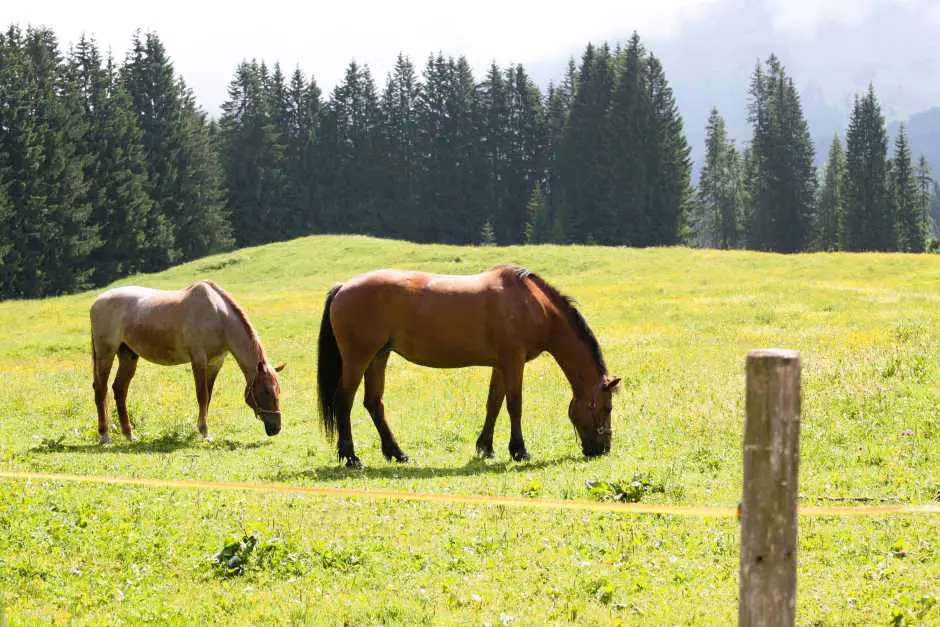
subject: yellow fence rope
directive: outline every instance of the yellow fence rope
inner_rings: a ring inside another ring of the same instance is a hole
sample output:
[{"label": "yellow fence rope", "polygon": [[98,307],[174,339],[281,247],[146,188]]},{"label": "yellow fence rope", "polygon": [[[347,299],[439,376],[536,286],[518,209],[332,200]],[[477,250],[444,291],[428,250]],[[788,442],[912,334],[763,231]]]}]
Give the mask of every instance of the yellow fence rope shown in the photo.
[{"label": "yellow fence rope", "polygon": [[[0,471],[0,479],[24,481],[78,482],[111,485],[129,485],[162,488],[183,488],[209,490],[228,490],[286,494],[444,503],[449,504],[494,505],[535,509],[599,511],[632,514],[656,514],[707,517],[735,517],[738,509],[732,507],[608,502],[568,499],[546,499],[491,495],[473,495],[358,489],[323,486],[294,485],[279,483],[224,482],[182,479],[163,479],[140,477],[122,477],[35,472],[14,472]],[[888,505],[836,506],[816,506],[800,507],[798,513],[802,516],[870,516],[874,515],[940,513],[940,505],[892,504]]]}]

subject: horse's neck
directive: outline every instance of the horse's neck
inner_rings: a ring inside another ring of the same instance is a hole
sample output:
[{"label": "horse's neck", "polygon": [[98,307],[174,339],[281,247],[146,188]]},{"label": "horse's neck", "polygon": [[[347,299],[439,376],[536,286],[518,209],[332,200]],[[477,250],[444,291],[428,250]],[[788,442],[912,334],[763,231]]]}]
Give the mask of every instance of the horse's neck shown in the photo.
[{"label": "horse's neck", "polygon": [[256,370],[258,362],[264,360],[264,355],[260,345],[253,338],[250,330],[240,316],[229,307],[224,317],[225,338],[228,350],[232,354],[242,371],[247,381],[251,381]]},{"label": "horse's neck", "polygon": [[552,333],[553,339],[548,351],[554,358],[570,383],[576,398],[589,393],[597,384],[601,377],[599,370],[592,351],[576,330],[571,327],[566,321],[558,320],[557,329]]}]

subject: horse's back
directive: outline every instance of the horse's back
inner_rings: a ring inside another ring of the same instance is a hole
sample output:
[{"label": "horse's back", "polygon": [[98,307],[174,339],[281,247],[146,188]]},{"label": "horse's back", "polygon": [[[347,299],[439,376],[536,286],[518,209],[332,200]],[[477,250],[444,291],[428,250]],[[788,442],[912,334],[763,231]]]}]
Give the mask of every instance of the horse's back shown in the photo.
[{"label": "horse's back", "polygon": [[474,275],[450,275],[398,270],[379,270],[355,277],[343,285],[333,301],[334,328],[341,334],[359,338],[365,345],[386,344],[405,358],[420,364],[441,367],[494,364],[500,352],[512,344],[527,352],[534,341],[532,328],[537,325],[538,311],[531,306],[536,304],[511,266],[502,266]]},{"label": "horse's back", "polygon": [[[207,284],[200,282],[181,290],[165,290],[136,286],[119,287],[103,292],[91,306],[92,333],[95,341],[114,347],[123,343],[136,353],[153,362],[168,365],[183,363],[188,360],[187,336],[193,334],[190,328],[196,320],[203,325],[214,317],[205,314],[221,306],[221,297]],[[212,330],[216,336],[221,332],[221,328]]]}]

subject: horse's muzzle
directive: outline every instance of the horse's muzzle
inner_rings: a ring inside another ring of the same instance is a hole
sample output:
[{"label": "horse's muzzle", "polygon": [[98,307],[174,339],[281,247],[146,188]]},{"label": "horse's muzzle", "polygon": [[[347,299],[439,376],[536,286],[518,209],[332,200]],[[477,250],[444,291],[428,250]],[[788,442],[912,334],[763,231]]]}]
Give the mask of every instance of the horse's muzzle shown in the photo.
[{"label": "horse's muzzle", "polygon": [[602,441],[596,441],[589,443],[583,443],[582,450],[585,457],[592,458],[609,454],[611,446],[611,442],[609,438]]},{"label": "horse's muzzle", "polygon": [[264,425],[266,435],[270,437],[276,435],[280,432],[281,428],[281,421],[279,415],[277,418],[271,419],[263,417],[262,421]]}]

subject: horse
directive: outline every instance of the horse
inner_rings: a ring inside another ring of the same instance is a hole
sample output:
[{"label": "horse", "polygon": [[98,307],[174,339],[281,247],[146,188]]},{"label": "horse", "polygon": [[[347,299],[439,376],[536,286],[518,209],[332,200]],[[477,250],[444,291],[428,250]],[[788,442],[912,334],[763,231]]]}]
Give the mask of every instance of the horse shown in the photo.
[{"label": "horse", "polygon": [[531,271],[516,265],[497,265],[477,275],[445,275],[403,270],[385,269],[362,274],[331,288],[326,295],[318,341],[318,393],[320,421],[329,442],[338,432],[337,451],[340,462],[345,458],[347,467],[358,468],[362,465],[355,453],[350,420],[351,407],[361,380],[365,379],[364,404],[378,432],[384,458],[404,463],[409,459],[398,444],[386,420],[383,398],[387,360],[392,352],[413,363],[438,369],[478,366],[492,367],[484,424],[476,443],[477,455],[493,458],[493,433],[497,417],[505,398],[510,420],[509,453],[514,461],[529,460],[521,428],[523,372],[525,364],[546,351],[553,356],[573,389],[567,413],[579,437],[584,455],[590,457],[610,453],[612,393],[619,388],[620,378],[609,375],[597,338],[572,300]]},{"label": "horse", "polygon": [[263,423],[267,436],[275,436],[281,429],[280,389],[277,373],[284,369],[284,364],[271,368],[257,333],[245,313],[232,296],[211,280],[202,280],[180,290],[168,291],[135,286],[113,288],[99,295],[90,307],[95,402],[98,415],[98,430],[101,445],[109,443],[107,384],[115,356],[118,360],[118,370],[112,385],[123,435],[130,441],[136,441],[129,419],[126,402],[129,385],[135,374],[139,357],[159,365],[177,365],[190,363],[194,377],[199,411],[197,426],[203,438],[210,439],[206,419],[215,381],[228,353],[233,355],[246,379],[245,402]]}]

